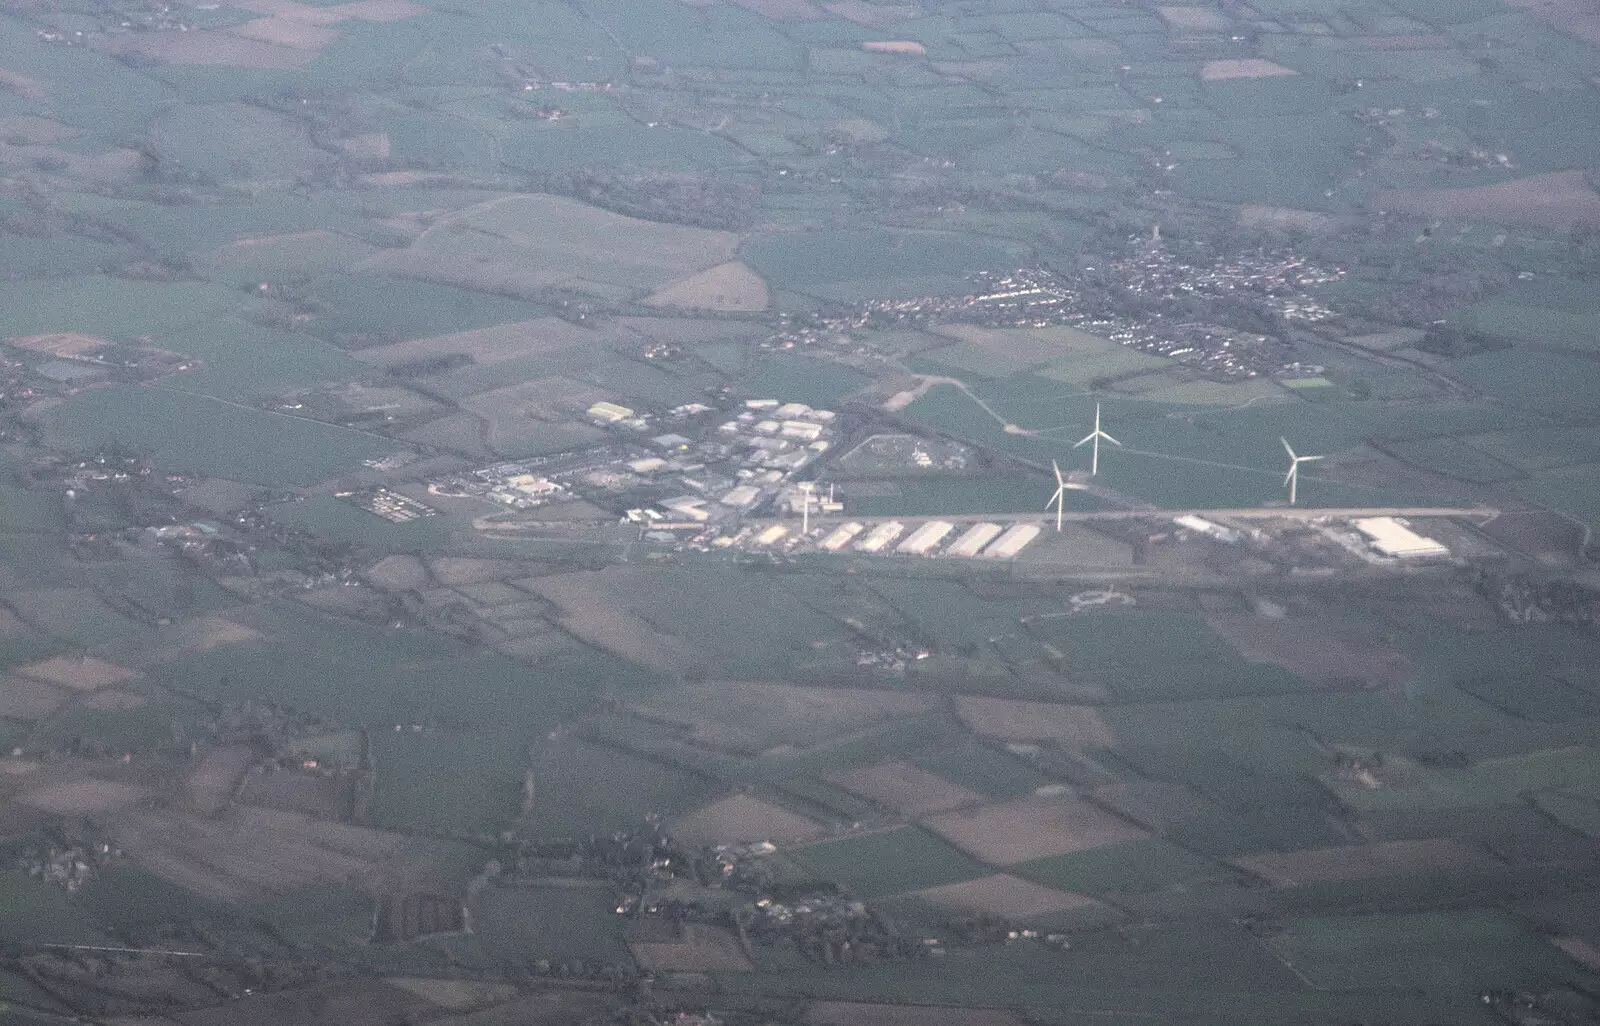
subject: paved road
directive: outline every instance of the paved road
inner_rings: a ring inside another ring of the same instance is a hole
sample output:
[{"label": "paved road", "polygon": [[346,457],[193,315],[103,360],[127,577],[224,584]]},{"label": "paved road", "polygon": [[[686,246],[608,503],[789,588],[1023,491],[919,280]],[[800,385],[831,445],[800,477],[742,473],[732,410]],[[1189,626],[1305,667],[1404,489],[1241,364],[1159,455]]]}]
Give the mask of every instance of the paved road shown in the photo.
[{"label": "paved road", "polygon": [[[1185,514],[1218,520],[1263,519],[1289,519],[1308,520],[1325,517],[1343,519],[1386,516],[1414,518],[1441,517],[1462,517],[1493,520],[1501,511],[1488,507],[1350,507],[1328,508],[1300,507],[1257,507],[1226,509],[1127,509],[1065,512],[1061,519],[1066,522],[1142,519],[1171,519]],[[1052,510],[1021,513],[945,514],[873,516],[854,516],[843,514],[811,515],[813,525],[841,523],[851,521],[869,524],[896,521],[909,524],[941,519],[952,523],[991,522],[1001,523],[1022,522],[1054,523],[1055,514]],[[762,522],[789,522],[799,520],[798,515],[779,518],[763,518]]]}]

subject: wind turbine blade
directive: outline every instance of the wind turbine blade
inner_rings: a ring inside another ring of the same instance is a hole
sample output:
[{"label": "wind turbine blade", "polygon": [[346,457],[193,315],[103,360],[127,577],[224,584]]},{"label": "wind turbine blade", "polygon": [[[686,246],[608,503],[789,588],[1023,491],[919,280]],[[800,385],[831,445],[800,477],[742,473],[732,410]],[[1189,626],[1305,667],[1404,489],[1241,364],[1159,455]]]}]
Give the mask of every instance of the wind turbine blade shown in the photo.
[{"label": "wind turbine blade", "polygon": [[1324,459],[1326,457],[1319,455],[1312,456],[1305,456],[1297,457],[1298,462],[1310,462]]},{"label": "wind turbine blade", "polygon": [[1103,439],[1111,443],[1120,447],[1122,443],[1108,434],[1102,431],[1100,434]]},{"label": "wind turbine blade", "polygon": [[1058,485],[1058,492],[1064,485],[1064,479],[1057,462],[1052,458],[1052,466]]},{"label": "wind turbine blade", "polygon": [[1280,436],[1280,441],[1292,460],[1297,456],[1285,437]]},{"label": "wind turbine blade", "polygon": [[1291,466],[1283,482],[1286,487],[1290,482],[1294,480],[1297,475],[1298,462],[1294,462]]},{"label": "wind turbine blade", "polygon": [[1073,447],[1077,448],[1089,443],[1096,437],[1096,433],[1093,432],[1079,441],[1075,443]]},{"label": "wind turbine blade", "polygon": [[1048,510],[1060,500],[1063,500],[1065,487],[1063,486],[1056,490],[1044,509]]}]

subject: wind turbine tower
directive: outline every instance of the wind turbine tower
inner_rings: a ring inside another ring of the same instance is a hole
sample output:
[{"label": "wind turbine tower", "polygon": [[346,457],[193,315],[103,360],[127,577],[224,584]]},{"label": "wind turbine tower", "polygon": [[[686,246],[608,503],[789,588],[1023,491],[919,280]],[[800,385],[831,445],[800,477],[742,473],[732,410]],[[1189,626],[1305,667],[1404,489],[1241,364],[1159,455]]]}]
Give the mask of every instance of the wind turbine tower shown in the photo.
[{"label": "wind turbine tower", "polygon": [[808,481],[800,483],[799,488],[802,494],[802,536],[809,534],[809,509],[812,497],[812,493],[815,487],[813,482]]},{"label": "wind turbine tower", "polygon": [[1121,443],[1101,429],[1101,415],[1100,404],[1096,403],[1096,408],[1094,430],[1074,445],[1074,449],[1092,443],[1091,477],[1097,475],[1098,465],[1098,454],[1099,444],[1101,439],[1120,447]]},{"label": "wind turbine tower", "polygon": [[1052,459],[1052,466],[1058,486],[1046,508],[1047,511],[1050,504],[1056,504],[1056,529],[1058,533],[1062,531],[1064,507],[1064,494],[1067,489],[1076,487],[1065,479],[1056,461]]},{"label": "wind turbine tower", "polygon": [[1301,456],[1296,454],[1286,439],[1280,436],[1280,441],[1292,461],[1284,482],[1289,490],[1289,502],[1292,507],[1296,502],[1296,489],[1298,477],[1298,468],[1301,463],[1317,461],[1325,458],[1319,455]]}]

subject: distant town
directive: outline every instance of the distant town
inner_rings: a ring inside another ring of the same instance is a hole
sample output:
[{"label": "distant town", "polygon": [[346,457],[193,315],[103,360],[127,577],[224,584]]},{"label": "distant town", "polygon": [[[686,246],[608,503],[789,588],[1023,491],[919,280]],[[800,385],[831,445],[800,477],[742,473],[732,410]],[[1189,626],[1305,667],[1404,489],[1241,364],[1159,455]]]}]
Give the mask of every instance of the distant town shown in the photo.
[{"label": "distant town", "polygon": [[[1289,325],[1314,323],[1334,317],[1334,311],[1315,295],[1315,288],[1344,278],[1343,269],[1319,267],[1289,250],[1248,251],[1203,264],[1192,264],[1161,240],[1157,237],[1127,239],[1125,252],[1097,266],[1090,264],[1071,270],[1031,268],[980,276],[975,293],[957,297],[928,297],[871,302],[848,316],[818,318],[776,334],[764,344],[773,348],[808,346],[852,350],[850,332],[861,328],[939,322],[1004,327],[1074,326],[1145,353],[1166,357],[1223,382],[1257,377],[1314,378],[1323,368],[1294,360],[1281,335]],[[1272,335],[1194,318],[1195,312],[1224,307],[1234,321],[1253,321],[1273,329]]]}]

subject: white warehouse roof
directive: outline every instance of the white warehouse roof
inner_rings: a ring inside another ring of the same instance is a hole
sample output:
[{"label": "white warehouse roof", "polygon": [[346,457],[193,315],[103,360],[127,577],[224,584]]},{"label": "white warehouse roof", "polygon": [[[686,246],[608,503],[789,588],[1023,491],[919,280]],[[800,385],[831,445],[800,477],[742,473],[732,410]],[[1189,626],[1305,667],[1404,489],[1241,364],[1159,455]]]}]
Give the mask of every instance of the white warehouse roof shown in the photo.
[{"label": "white warehouse roof", "polygon": [[982,522],[972,525],[947,551],[947,555],[962,557],[975,557],[982,548],[1002,533],[1003,529],[1000,524]]},{"label": "white warehouse roof", "polygon": [[905,525],[897,521],[888,521],[877,525],[856,545],[859,551],[874,553],[882,551],[904,530]]},{"label": "white warehouse roof", "polygon": [[1358,531],[1369,539],[1373,547],[1382,554],[1395,557],[1445,556],[1449,555],[1449,548],[1433,539],[1422,536],[1411,530],[1408,525],[1393,517],[1374,517],[1355,520],[1354,525]]},{"label": "white warehouse roof", "polygon": [[748,485],[741,485],[730,490],[721,497],[719,501],[725,505],[738,508],[743,508],[751,506],[760,498],[761,493],[759,488]]},{"label": "white warehouse roof", "polygon": [[848,522],[838,527],[821,542],[821,546],[825,551],[836,552],[842,549],[864,530],[864,525],[858,522]]},{"label": "white warehouse roof", "polygon": [[923,524],[914,531],[897,547],[897,551],[904,554],[924,555],[930,552],[948,535],[955,529],[954,524],[945,521],[933,520]]},{"label": "white warehouse roof", "polygon": [[982,552],[984,558],[1008,559],[1015,556],[1041,533],[1041,529],[1036,525],[1028,524],[1016,524],[1005,531],[1003,535]]}]

